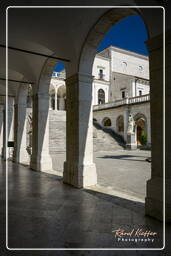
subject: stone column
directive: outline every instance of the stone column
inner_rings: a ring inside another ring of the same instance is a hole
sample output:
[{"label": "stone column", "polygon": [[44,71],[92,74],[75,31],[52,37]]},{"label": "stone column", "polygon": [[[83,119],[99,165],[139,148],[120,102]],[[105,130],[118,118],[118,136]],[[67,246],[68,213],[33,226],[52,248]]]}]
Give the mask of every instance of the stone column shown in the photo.
[{"label": "stone column", "polygon": [[65,108],[65,101],[63,97],[61,96],[59,99],[59,110],[64,110]]},{"label": "stone column", "polygon": [[128,122],[129,111],[128,106],[125,106],[124,112],[123,117],[124,115],[124,139],[126,143],[127,141],[127,136]]},{"label": "stone column", "polygon": [[51,94],[49,94],[49,110],[52,110],[51,98]]},{"label": "stone column", "polygon": [[3,114],[4,116],[4,106],[2,105],[0,105],[0,156],[2,154],[3,144],[3,127],[4,123],[3,122],[4,118]]},{"label": "stone column", "polygon": [[57,110],[57,89],[55,87],[55,110]]},{"label": "stone column", "polygon": [[37,95],[33,95],[33,119],[32,140],[32,151],[30,167],[35,170],[41,171],[45,171],[52,170],[52,160],[49,154],[49,95],[43,94],[35,94]]},{"label": "stone column", "polygon": [[26,96],[24,100],[24,98],[16,104],[14,106],[14,150],[13,161],[19,163],[28,163],[29,159],[29,157],[26,149],[27,147],[27,141],[26,143],[27,134],[26,127],[27,123],[26,114],[27,103],[27,99]]},{"label": "stone column", "polygon": [[4,118],[3,135],[3,146],[2,155],[4,160],[7,160],[9,157],[9,148],[7,147],[8,143],[8,141],[13,141],[14,139],[14,126],[13,128],[14,120],[14,98],[12,97],[8,97],[8,113],[7,128],[7,132],[6,129],[6,107],[4,110]]},{"label": "stone column", "polygon": [[93,76],[90,75],[77,73],[71,77],[66,80],[67,96],[67,106],[66,137],[67,144],[66,153],[66,161],[64,164],[64,176],[63,178],[64,182],[72,185],[78,188],[84,187],[97,184],[96,166],[93,162],[93,147],[92,124],[92,88]]},{"label": "stone column", "polygon": [[[147,43],[149,51],[150,69],[150,81],[151,115],[151,121],[152,163],[152,170],[151,179],[147,183],[147,192],[146,196],[145,205],[146,214],[161,220],[163,220],[163,168],[163,108],[163,40],[162,36],[157,36],[157,37],[150,39]],[[171,155],[170,149],[171,137],[169,132],[166,138],[166,153],[167,151],[166,163],[166,221],[171,221],[171,174],[170,170],[171,164]],[[171,41],[171,33],[166,41],[166,54],[167,58],[166,65],[166,78],[169,78],[171,71],[170,63]],[[169,101],[168,108],[165,112],[167,118],[171,121],[170,114],[170,89],[166,95]],[[165,81],[169,89],[170,87],[170,83],[169,79]]]}]

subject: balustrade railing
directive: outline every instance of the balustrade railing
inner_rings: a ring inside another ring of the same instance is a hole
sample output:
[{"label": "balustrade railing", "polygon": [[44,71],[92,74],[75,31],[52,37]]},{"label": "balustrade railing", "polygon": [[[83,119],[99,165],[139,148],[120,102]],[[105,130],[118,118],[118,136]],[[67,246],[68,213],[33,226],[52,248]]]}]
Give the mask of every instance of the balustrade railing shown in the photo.
[{"label": "balustrade railing", "polygon": [[144,102],[150,101],[150,94],[145,94],[147,95],[138,96],[134,97],[126,98],[119,100],[118,100],[114,102],[97,105],[94,105],[93,108],[93,110],[97,110],[111,108],[120,106],[125,105],[134,104]]}]

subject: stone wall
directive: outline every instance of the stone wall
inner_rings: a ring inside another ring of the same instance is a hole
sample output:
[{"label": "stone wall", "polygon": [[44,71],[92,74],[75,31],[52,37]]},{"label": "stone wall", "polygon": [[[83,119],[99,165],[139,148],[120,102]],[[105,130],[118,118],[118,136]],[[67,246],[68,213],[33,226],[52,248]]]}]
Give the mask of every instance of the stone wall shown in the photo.
[{"label": "stone wall", "polygon": [[[140,103],[129,105],[125,105],[113,108],[106,109],[93,111],[93,116],[97,121],[98,123],[102,125],[103,123],[103,119],[107,117],[110,118],[111,122],[111,128],[117,133],[119,133],[118,131],[117,124],[117,119],[121,114],[123,117],[126,121],[125,116],[129,114],[130,112],[133,116],[134,117],[138,114],[142,114],[146,117],[147,123],[147,129],[148,139],[148,143],[151,144],[151,137],[150,118],[150,103],[148,102],[144,103]],[[120,135],[122,135],[126,140],[125,136],[125,132],[120,132]],[[125,126],[127,130],[127,125],[128,124],[124,123],[124,128]]]}]

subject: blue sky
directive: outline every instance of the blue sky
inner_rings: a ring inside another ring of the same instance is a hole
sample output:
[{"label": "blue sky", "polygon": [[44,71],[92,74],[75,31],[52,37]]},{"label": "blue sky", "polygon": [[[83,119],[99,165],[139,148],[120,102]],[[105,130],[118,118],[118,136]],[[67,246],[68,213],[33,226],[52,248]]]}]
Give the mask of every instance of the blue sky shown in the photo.
[{"label": "blue sky", "polygon": [[[111,45],[121,48],[139,53],[144,55],[148,55],[148,52],[146,46],[144,42],[148,39],[147,32],[143,21],[140,16],[136,15],[134,15],[126,18],[119,22],[115,25],[108,31],[104,37],[104,38],[100,43],[99,47],[97,48],[97,52],[101,51]],[[55,71],[59,71],[64,68],[63,62],[59,62],[55,69]]]}]

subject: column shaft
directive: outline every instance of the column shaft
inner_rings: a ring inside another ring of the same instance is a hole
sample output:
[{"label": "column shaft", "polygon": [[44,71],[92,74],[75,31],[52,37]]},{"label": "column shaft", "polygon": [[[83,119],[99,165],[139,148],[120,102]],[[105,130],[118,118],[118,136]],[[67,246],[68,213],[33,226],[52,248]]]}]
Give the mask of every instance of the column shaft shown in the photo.
[{"label": "column shaft", "polygon": [[32,151],[30,167],[35,170],[43,171],[47,171],[52,169],[52,160],[49,154],[49,96],[47,95],[41,94],[37,94],[33,96],[33,114],[32,145]]},{"label": "column shaft", "polygon": [[3,129],[4,121],[3,123],[4,117],[3,118],[4,113],[4,106],[2,105],[0,105],[0,156],[2,154],[3,144]]},{"label": "column shaft", "polygon": [[96,184],[97,182],[96,168],[93,162],[93,151],[92,128],[92,85],[93,77],[88,75],[80,74],[78,73],[71,77],[66,80],[67,96],[67,106],[66,139],[67,137],[66,161],[64,164],[64,182],[65,182],[79,188]]},{"label": "column shaft", "polygon": [[28,163],[29,159],[29,157],[26,148],[27,147],[26,138],[27,134],[26,127],[27,122],[26,117],[26,107],[27,107],[26,103],[24,104],[15,104],[14,109],[14,153],[13,160],[14,162],[23,163]]},{"label": "column shaft", "polygon": [[[161,35],[157,37],[153,38],[149,41],[147,43],[149,49],[150,71],[150,90],[151,96],[150,94],[151,104],[151,138],[152,146],[151,144],[152,150],[152,172],[151,179],[147,183],[147,191],[145,205],[146,214],[161,220],[163,220],[163,99],[163,39]],[[171,189],[167,190],[166,187],[166,195],[169,191],[170,197],[166,204],[167,204],[166,208],[169,209],[166,214],[166,221],[171,220]],[[165,182],[171,185],[171,179],[167,178]]]}]

